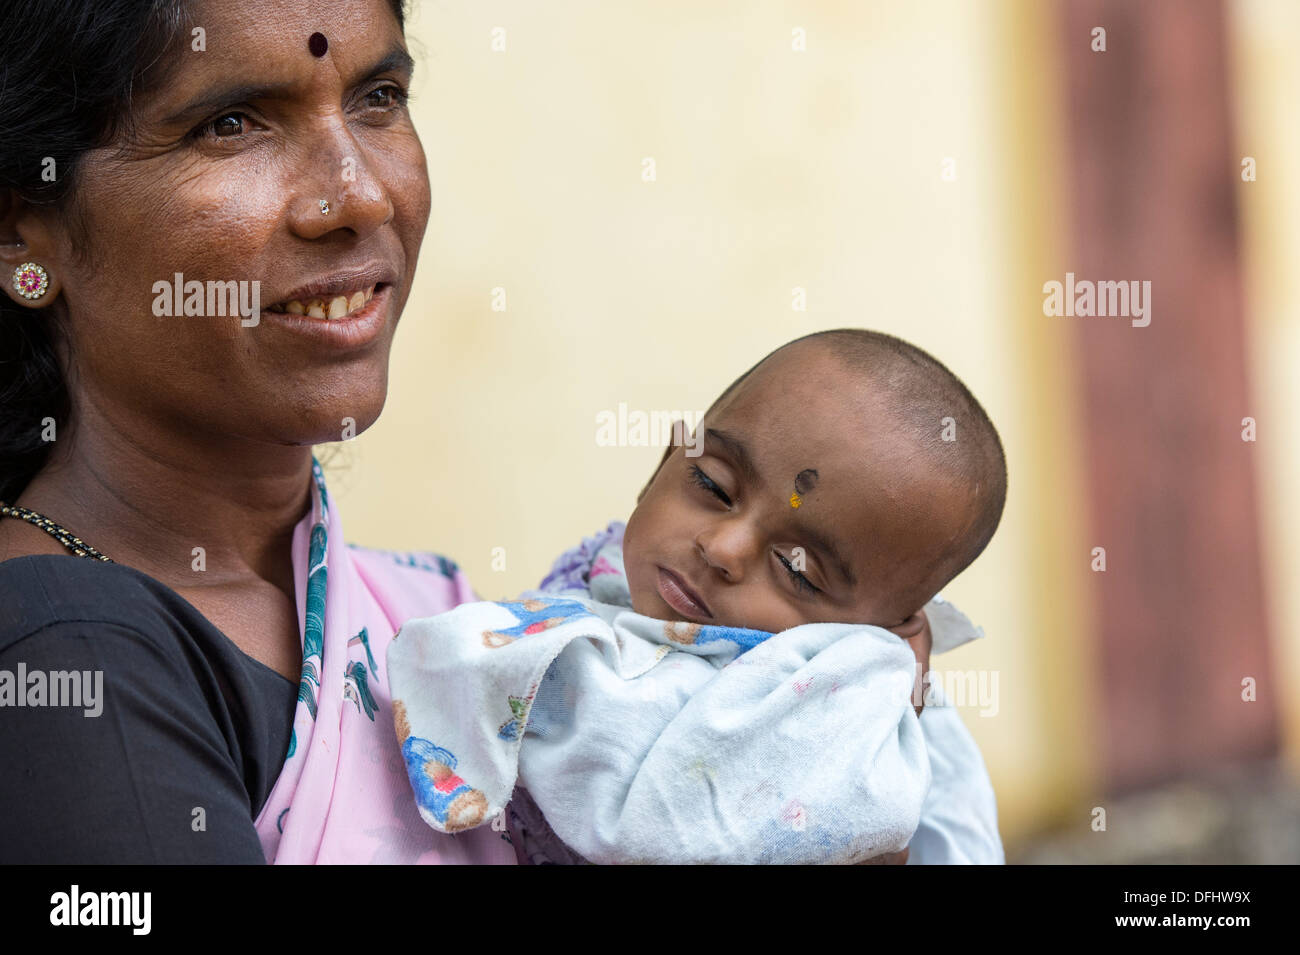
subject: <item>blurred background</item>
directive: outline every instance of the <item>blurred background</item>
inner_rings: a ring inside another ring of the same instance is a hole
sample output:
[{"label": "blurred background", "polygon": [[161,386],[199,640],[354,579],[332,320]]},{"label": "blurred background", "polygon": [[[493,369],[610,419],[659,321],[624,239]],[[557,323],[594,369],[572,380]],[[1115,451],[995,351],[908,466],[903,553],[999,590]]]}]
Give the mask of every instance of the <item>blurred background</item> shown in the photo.
[{"label": "blurred background", "polygon": [[[1295,121],[1300,5],[1292,0],[924,0],[640,2],[414,0],[409,33],[420,66],[412,106],[427,152],[435,202],[414,291],[396,342],[388,407],[377,425],[351,442],[321,450],[351,543],[443,553],[460,562],[483,597],[497,600],[536,584],[558,553],[628,512],[661,453],[633,431],[612,447],[597,434],[602,414],[702,411],[730,381],[779,344],[816,329],[862,325],[900,335],[931,351],[968,383],[997,423],[1008,453],[1011,489],[1002,526],[985,554],[946,591],[988,635],[932,662],[936,670],[997,675],[997,704],[960,709],[990,768],[1010,862],[1300,862],[1300,695],[1284,689],[1300,680],[1300,294],[1300,125]],[[1044,314],[1044,282],[1151,281],[1150,322]]]}]

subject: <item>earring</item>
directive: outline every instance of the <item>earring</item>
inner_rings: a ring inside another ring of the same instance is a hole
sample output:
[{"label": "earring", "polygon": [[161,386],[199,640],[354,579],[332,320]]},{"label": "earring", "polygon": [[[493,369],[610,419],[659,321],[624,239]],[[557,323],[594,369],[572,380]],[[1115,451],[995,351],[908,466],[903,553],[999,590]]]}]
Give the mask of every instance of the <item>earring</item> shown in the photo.
[{"label": "earring", "polygon": [[24,298],[30,300],[40,299],[46,292],[49,284],[48,274],[44,268],[38,264],[31,262],[27,262],[17,267],[14,272],[13,279],[13,287]]}]

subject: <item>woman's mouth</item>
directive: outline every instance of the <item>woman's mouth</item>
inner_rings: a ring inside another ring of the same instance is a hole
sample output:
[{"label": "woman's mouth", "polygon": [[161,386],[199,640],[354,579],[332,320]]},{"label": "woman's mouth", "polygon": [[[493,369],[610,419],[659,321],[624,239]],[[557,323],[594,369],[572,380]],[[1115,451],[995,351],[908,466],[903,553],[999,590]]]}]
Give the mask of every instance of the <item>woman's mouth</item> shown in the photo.
[{"label": "woman's mouth", "polygon": [[662,567],[658,567],[658,592],[665,602],[677,612],[688,619],[698,622],[706,622],[712,619],[713,615],[701,597],[678,575]]},{"label": "woman's mouth", "polygon": [[382,283],[354,290],[346,290],[330,296],[321,296],[304,299],[293,299],[268,306],[266,311],[304,316],[317,319],[332,320],[343,319],[365,307],[371,300]]},{"label": "woman's mouth", "polygon": [[300,342],[311,342],[335,352],[371,347],[395,323],[393,295],[394,284],[381,283],[354,289],[330,289],[327,294],[286,299],[262,310],[264,324],[293,334]]}]

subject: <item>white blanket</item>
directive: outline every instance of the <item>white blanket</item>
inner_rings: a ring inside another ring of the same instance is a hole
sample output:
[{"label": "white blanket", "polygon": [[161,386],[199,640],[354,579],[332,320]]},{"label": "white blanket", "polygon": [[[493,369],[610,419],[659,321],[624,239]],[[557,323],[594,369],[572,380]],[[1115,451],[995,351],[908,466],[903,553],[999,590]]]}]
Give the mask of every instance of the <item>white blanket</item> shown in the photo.
[{"label": "white blanket", "polygon": [[[602,550],[585,593],[531,594],[516,602],[467,604],[440,616],[407,622],[389,649],[388,660],[398,733],[421,814],[436,830],[452,832],[487,823],[505,808],[517,783],[527,789],[552,830],[568,847],[594,863],[856,862],[905,847],[916,838],[937,861],[1001,861],[990,790],[985,807],[936,807],[939,830],[918,829],[931,781],[932,757],[911,703],[916,660],[902,639],[879,627],[814,623],[771,635],[757,631],[663,622],[630,611],[616,543]],[[952,605],[930,604],[937,651],[978,635]],[[965,775],[984,769],[972,744],[940,757],[948,797],[961,798]],[[965,734],[954,711],[925,717],[951,734]],[[944,829],[970,827],[967,853],[947,844]]]}]

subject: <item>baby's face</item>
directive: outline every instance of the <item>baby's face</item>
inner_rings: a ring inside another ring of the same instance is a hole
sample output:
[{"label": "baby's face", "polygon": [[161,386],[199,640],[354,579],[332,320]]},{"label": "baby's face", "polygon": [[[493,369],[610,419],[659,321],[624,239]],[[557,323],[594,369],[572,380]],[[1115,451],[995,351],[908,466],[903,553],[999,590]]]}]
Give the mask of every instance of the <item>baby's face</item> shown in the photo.
[{"label": "baby's face", "polygon": [[930,594],[916,598],[917,587],[932,579],[948,544],[959,536],[971,517],[964,493],[951,482],[908,460],[908,443],[891,421],[884,420],[871,388],[846,371],[840,361],[816,343],[799,344],[776,355],[759,367],[701,422],[703,454],[688,458],[683,447],[672,448],[627,523],[624,557],[634,610],[657,618],[776,631],[811,622],[845,622],[894,627],[916,611]]}]

